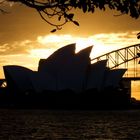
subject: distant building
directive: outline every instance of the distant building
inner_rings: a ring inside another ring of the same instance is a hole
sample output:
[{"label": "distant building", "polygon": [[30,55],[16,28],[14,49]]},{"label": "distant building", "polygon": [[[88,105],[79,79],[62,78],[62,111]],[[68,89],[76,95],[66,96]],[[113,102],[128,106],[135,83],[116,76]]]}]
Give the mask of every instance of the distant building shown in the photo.
[{"label": "distant building", "polygon": [[102,90],[109,87],[115,88],[119,86],[119,83],[126,70],[127,69],[120,69],[110,70],[106,65],[108,60],[103,60],[93,64],[91,64],[90,53],[92,49],[92,46],[89,47],[84,49],[77,53],[75,53],[75,44],[70,44],[68,45],[63,47],[59,49],[46,59],[41,59],[39,62],[38,71],[33,71],[24,67],[13,65],[8,65],[3,67],[5,76],[7,83],[7,87],[11,89],[11,91],[25,93],[23,92],[33,91],[37,93],[40,93],[47,90],[55,91],[59,91],[69,89],[75,92],[81,92],[85,90],[94,89],[98,91]]}]

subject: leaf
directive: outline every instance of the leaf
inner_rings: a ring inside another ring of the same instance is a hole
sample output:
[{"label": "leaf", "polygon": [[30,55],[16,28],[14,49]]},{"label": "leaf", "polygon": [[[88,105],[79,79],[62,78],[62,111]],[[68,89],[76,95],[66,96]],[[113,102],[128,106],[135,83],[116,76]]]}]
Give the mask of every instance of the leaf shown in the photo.
[{"label": "leaf", "polygon": [[59,16],[58,18],[59,22],[61,20],[61,16]]},{"label": "leaf", "polygon": [[68,17],[69,19],[73,19],[74,15],[73,13],[69,14]]},{"label": "leaf", "polygon": [[140,31],[139,33],[136,34],[139,35],[140,35]]},{"label": "leaf", "polygon": [[77,21],[73,21],[74,24],[78,26],[79,26],[79,23]]},{"label": "leaf", "polygon": [[91,9],[92,13],[94,13],[94,8]]},{"label": "leaf", "polygon": [[76,0],[70,0],[70,3],[74,6],[76,6]]},{"label": "leaf", "polygon": [[82,5],[83,12],[86,13],[87,11],[87,6],[84,2]]},{"label": "leaf", "polygon": [[138,33],[137,34],[137,39],[140,39],[140,32]]},{"label": "leaf", "polygon": [[56,29],[52,29],[54,30],[51,30],[51,34],[52,33],[56,32]]}]

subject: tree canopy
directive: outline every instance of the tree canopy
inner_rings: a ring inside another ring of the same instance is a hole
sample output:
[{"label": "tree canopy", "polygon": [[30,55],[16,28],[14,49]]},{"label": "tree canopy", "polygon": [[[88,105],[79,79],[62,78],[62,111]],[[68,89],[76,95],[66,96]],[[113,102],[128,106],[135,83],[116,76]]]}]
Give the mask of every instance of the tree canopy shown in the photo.
[{"label": "tree canopy", "polygon": [[[37,10],[43,20],[44,20],[49,24],[55,27],[54,28],[51,32],[55,32],[56,30],[60,30],[63,26],[65,24],[69,22],[73,22],[75,25],[79,26],[79,24],[78,22],[74,20],[74,13],[70,11],[72,11],[75,9],[79,9],[85,13],[89,12],[94,13],[96,9],[99,9],[104,11],[108,8],[112,10],[116,10],[120,12],[120,15],[124,14],[128,14],[129,15],[133,18],[139,18],[140,14],[140,0],[5,0],[3,1],[14,2],[18,2],[23,4],[29,7]],[[51,19],[54,18],[58,21],[57,22],[55,25],[54,19],[52,22]]]},{"label": "tree canopy", "polygon": [[[108,8],[112,10],[116,10],[120,12],[120,15],[124,14],[128,14],[129,15],[133,18],[137,18],[136,19],[140,17],[140,0],[5,0],[3,1],[14,2],[18,2],[23,4],[29,7],[37,10],[43,20],[44,20],[49,24],[55,27],[53,28],[56,28],[51,31],[53,32],[62,28],[62,26],[68,22],[72,22],[78,26],[79,26],[79,24],[78,22],[74,20],[74,13],[70,11],[72,11],[74,9],[79,9],[85,13],[88,12],[94,13],[96,9],[104,10],[105,12],[106,8]],[[51,21],[51,19],[52,17],[56,19],[57,21],[56,25],[54,21],[55,20]]]}]

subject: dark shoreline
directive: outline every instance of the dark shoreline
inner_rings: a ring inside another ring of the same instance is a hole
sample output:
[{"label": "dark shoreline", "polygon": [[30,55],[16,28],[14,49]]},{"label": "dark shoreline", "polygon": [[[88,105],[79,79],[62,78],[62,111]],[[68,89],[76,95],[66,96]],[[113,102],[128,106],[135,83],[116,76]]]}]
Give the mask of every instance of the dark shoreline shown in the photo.
[{"label": "dark shoreline", "polygon": [[4,92],[0,94],[0,108],[6,108],[13,109],[11,108],[28,109],[40,109],[65,110],[123,110],[128,109],[126,110],[133,109],[140,109],[140,101],[129,97],[131,96],[123,91],[111,90],[107,90],[102,92],[98,92],[94,90],[91,90],[80,93],[75,93],[69,90],[61,91],[58,92],[46,91],[42,93],[35,93],[33,92],[23,93],[9,94],[4,88]]}]

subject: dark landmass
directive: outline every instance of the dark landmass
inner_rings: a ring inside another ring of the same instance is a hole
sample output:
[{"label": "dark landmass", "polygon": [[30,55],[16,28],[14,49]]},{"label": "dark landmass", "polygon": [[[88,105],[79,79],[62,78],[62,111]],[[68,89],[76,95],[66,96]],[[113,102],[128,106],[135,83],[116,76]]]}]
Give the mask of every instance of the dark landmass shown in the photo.
[{"label": "dark landmass", "polygon": [[0,107],[12,108],[39,109],[55,109],[74,110],[109,110],[107,109],[112,110],[117,109],[121,110],[128,109],[139,109],[140,107],[140,101],[137,100],[133,98],[130,98],[130,94],[127,94],[127,91],[120,89],[109,89],[109,88],[103,91],[99,92],[95,89],[89,90],[84,91],[80,93],[76,93],[70,90],[65,90],[57,92],[55,91],[45,91],[41,93],[35,93],[31,91],[30,92],[22,93],[11,93],[6,89],[2,88],[4,89],[1,89],[0,100]]}]

